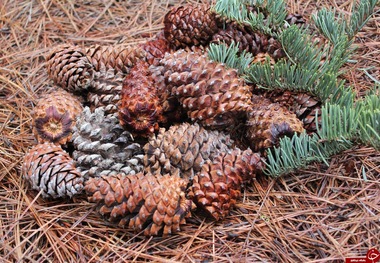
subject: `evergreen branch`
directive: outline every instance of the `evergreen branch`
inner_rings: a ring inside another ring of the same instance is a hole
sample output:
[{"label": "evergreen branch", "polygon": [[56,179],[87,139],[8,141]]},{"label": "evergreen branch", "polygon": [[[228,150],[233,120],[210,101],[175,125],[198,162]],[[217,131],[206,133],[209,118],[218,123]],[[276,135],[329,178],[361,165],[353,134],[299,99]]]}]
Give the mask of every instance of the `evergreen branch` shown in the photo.
[{"label": "evergreen branch", "polygon": [[339,140],[329,141],[324,141],[319,138],[317,134],[314,134],[310,136],[305,133],[299,135],[295,135],[291,138],[287,137],[280,139],[279,146],[271,149],[267,149],[267,155],[266,168],[263,173],[273,177],[278,177],[295,171],[304,168],[312,162],[320,162],[322,161],[328,164],[326,159],[335,154],[352,147],[352,143],[349,141],[343,138]]},{"label": "evergreen branch", "polygon": [[337,16],[335,9],[331,9],[327,10],[326,8],[323,8],[315,14],[312,17],[316,26],[323,35],[334,45],[341,41],[341,38],[345,36],[346,30],[346,24],[342,22],[342,15],[338,14],[338,21],[335,17]]},{"label": "evergreen branch", "polygon": [[372,14],[374,14],[374,9],[376,5],[378,2],[378,0],[360,0],[354,7],[350,21],[349,25],[346,28],[346,32],[350,40],[351,39],[363,28],[363,27],[369,19]]},{"label": "evergreen branch", "polygon": [[213,9],[215,12],[227,18],[238,22],[242,22],[246,20],[247,20],[248,14],[246,7],[241,0],[218,0],[214,6]]},{"label": "evergreen branch", "polygon": [[243,74],[249,66],[253,60],[252,54],[244,51],[238,56],[239,50],[239,44],[232,42],[230,46],[228,46],[224,43],[220,44],[210,44],[208,48],[208,56],[210,60],[216,61],[220,63],[225,63],[227,67],[237,69],[239,74]]},{"label": "evergreen branch", "polygon": [[376,87],[365,97],[362,100],[358,101],[356,107],[361,109],[361,113],[358,119],[359,131],[358,138],[364,143],[371,145],[376,149],[380,149],[380,95],[379,97],[380,90],[380,86]]}]

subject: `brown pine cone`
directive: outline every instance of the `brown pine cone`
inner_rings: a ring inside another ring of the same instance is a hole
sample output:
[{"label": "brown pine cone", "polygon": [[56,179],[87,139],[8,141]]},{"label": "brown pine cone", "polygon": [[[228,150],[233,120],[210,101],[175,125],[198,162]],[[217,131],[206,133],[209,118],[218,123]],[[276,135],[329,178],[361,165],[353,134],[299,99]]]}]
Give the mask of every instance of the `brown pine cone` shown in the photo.
[{"label": "brown pine cone", "polygon": [[246,182],[254,178],[257,171],[261,171],[264,166],[259,154],[253,153],[250,149],[243,151],[236,149],[230,152],[221,152],[215,157],[213,161],[208,160],[202,167],[201,171],[194,176],[193,182],[189,196],[198,205],[196,206],[204,209],[216,220],[224,218],[233,207],[241,195],[241,189],[242,183]]},{"label": "brown pine cone", "polygon": [[223,42],[230,46],[233,42],[239,44],[239,51],[241,52],[246,51],[256,55],[259,53],[263,53],[267,52],[276,59],[278,59],[285,56],[280,43],[272,37],[260,32],[255,30],[249,25],[239,23],[235,22],[231,22],[227,24],[226,28],[221,28],[218,32],[213,35],[212,40],[213,43],[219,43]]},{"label": "brown pine cone", "polygon": [[96,71],[107,71],[110,69],[115,69],[115,74],[119,72],[125,73],[129,73],[130,68],[134,66],[137,61],[145,59],[146,53],[141,47],[136,47],[121,44],[117,45],[102,46],[98,45],[92,46],[86,48],[85,52],[93,66]]},{"label": "brown pine cone", "polygon": [[187,182],[179,177],[178,174],[167,174],[165,175],[137,173],[139,174],[127,176],[123,175],[108,176],[104,176],[100,178],[92,178],[86,182],[85,188],[90,202],[98,203],[99,213],[110,221],[121,226],[127,226],[135,231],[139,231],[143,230],[145,235],[149,236],[154,235],[166,235],[175,233],[180,231],[180,225],[185,224],[185,218],[189,217],[194,204],[185,197],[185,190]]},{"label": "brown pine cone", "polygon": [[150,137],[148,142],[144,147],[145,154],[144,159],[144,164],[147,170],[157,174],[160,170],[162,174],[168,173],[172,173],[179,169],[181,177],[190,180],[193,178],[194,174],[200,171],[201,167],[206,160],[211,159],[219,152],[227,151],[232,146],[233,142],[228,135],[217,131],[208,131],[196,124],[183,123],[183,124],[171,126],[168,130],[160,129],[158,134]]},{"label": "brown pine cone", "polygon": [[292,136],[296,133],[300,133],[304,131],[302,123],[296,116],[296,115],[285,108],[280,106],[278,103],[274,103],[262,96],[254,95],[253,94],[252,101],[253,106],[249,112],[249,118],[247,122],[247,138],[250,143],[250,147],[256,151],[264,150],[277,144],[282,136]]},{"label": "brown pine cone", "polygon": [[79,47],[65,44],[57,47],[46,57],[47,65],[47,71],[51,79],[58,85],[67,90],[71,92],[79,92],[79,93],[88,88],[93,78],[94,70],[92,65],[85,53],[86,52]]},{"label": "brown pine cone", "polygon": [[106,114],[112,114],[118,112],[118,104],[121,98],[122,83],[126,75],[121,72],[118,72],[113,69],[106,70],[108,71],[103,71],[95,72],[93,81],[89,89],[87,96],[87,100],[92,111],[97,108],[102,107]]},{"label": "brown pine cone", "polygon": [[74,148],[73,157],[79,170],[82,174],[84,178],[106,176],[120,174],[135,174],[143,170],[143,151],[141,146],[137,143],[133,141],[133,138],[129,132],[124,130],[120,125],[116,114],[110,114],[106,115],[103,108],[98,108],[92,113],[87,106],[78,117],[76,125],[73,130],[73,135],[72,139]]},{"label": "brown pine cone", "polygon": [[155,83],[148,68],[149,64],[143,61],[140,61],[131,69],[130,74],[124,79],[119,108],[119,116],[120,124],[127,130],[131,131],[134,135],[146,137],[159,129],[159,123],[164,121],[163,111],[157,91]]},{"label": "brown pine cone", "polygon": [[245,85],[243,79],[238,77],[238,72],[234,69],[227,69],[224,64],[217,63],[209,60],[206,55],[200,55],[194,52],[186,52],[183,49],[171,54],[167,53],[160,63],[163,65],[161,74],[163,75],[167,84],[172,87],[171,93],[176,96],[192,121],[197,121],[212,128],[227,128],[235,125],[245,118],[246,112],[251,106],[251,92],[249,87]]},{"label": "brown pine cone", "polygon": [[193,5],[189,4],[173,8],[165,15],[164,22],[164,34],[166,38],[175,49],[179,48],[183,48],[187,46],[191,46],[206,45],[210,42],[212,37],[223,24],[221,17],[211,10],[211,6],[207,4],[203,4]]},{"label": "brown pine cone", "polygon": [[45,143],[41,144],[38,144],[28,151],[23,160],[21,171],[22,176],[28,181],[33,189],[41,192],[42,197],[49,198],[72,197],[73,195],[81,193],[83,189],[83,178],[80,173],[76,169],[73,161],[68,154],[59,146],[52,143]]},{"label": "brown pine cone", "polygon": [[82,103],[74,96],[62,89],[56,89],[49,93],[42,95],[39,99],[32,113],[33,119],[33,131],[38,142],[40,143],[47,142],[51,142],[63,145],[71,140],[72,130],[75,124],[76,118],[82,111]]},{"label": "brown pine cone", "polygon": [[297,118],[299,118],[303,123],[305,129],[309,132],[316,132],[316,126],[317,122],[316,117],[318,110],[319,114],[318,120],[320,124],[321,110],[321,101],[316,97],[303,92],[283,91],[268,91],[263,94],[266,98],[270,99],[273,103],[279,103],[283,107],[296,114]]}]

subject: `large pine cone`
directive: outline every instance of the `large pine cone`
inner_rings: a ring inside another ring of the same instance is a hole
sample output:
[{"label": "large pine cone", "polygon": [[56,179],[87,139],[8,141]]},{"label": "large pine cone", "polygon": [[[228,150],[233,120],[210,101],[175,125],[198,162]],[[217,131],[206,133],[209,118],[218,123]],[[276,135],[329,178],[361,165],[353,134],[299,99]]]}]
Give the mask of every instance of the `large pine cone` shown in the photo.
[{"label": "large pine cone", "polygon": [[98,204],[100,214],[109,220],[122,226],[126,226],[136,231],[143,230],[145,235],[166,235],[178,232],[180,231],[180,225],[185,224],[185,218],[190,216],[190,212],[193,207],[193,203],[185,197],[185,190],[187,182],[179,177],[178,174],[167,174],[165,175],[137,173],[139,174],[126,176],[125,175],[105,176],[98,178],[91,178],[86,184],[85,188],[90,202],[94,202]]},{"label": "large pine cone", "polygon": [[223,22],[217,14],[211,10],[211,6],[207,4],[195,5],[188,4],[183,6],[176,7],[170,10],[166,15],[164,19],[164,35],[174,48],[182,48],[189,46],[207,45],[213,36],[223,24]]},{"label": "large pine cone", "polygon": [[204,125],[214,128],[224,128],[232,126],[241,121],[246,115],[247,110],[251,107],[251,98],[252,94],[249,87],[245,85],[243,79],[239,78],[236,69],[227,69],[224,64],[217,63],[209,60],[206,55],[200,55],[194,52],[188,52],[181,50],[171,54],[167,53],[165,57],[161,60],[162,67],[162,75],[164,75],[166,83],[173,87],[172,94],[178,97],[181,104],[188,114],[192,121],[198,121]]},{"label": "large pine cone", "polygon": [[221,219],[228,215],[229,212],[241,195],[241,189],[242,183],[246,182],[255,177],[257,171],[261,171],[263,168],[263,164],[259,154],[253,153],[250,149],[243,151],[236,149],[230,152],[222,152],[215,157],[213,161],[209,160],[203,165],[201,171],[195,175],[189,195],[198,206],[204,209],[216,220]]},{"label": "large pine cone", "polygon": [[41,192],[42,197],[49,198],[72,197],[73,195],[81,193],[83,189],[83,178],[80,173],[75,167],[73,161],[68,154],[59,146],[52,143],[42,143],[44,144],[39,144],[30,149],[23,159],[23,163],[21,171],[22,176],[28,181],[33,189]]},{"label": "large pine cone", "polygon": [[[316,132],[316,128],[317,122],[321,122],[320,118],[321,114],[321,101],[316,97],[303,92],[285,91],[268,91],[263,94],[266,98],[270,99],[273,103],[279,103],[283,107],[296,114],[297,118],[299,118],[303,123],[305,129],[309,132]],[[319,113],[318,121],[316,118],[317,114],[317,110]]]},{"label": "large pine cone", "polygon": [[132,68],[130,74],[124,79],[120,103],[119,106],[119,117],[121,125],[126,129],[132,132],[134,135],[146,137],[159,129],[159,123],[164,121],[162,104],[159,97],[155,82],[148,68],[149,64],[143,61],[140,61]]},{"label": "large pine cone", "polygon": [[131,134],[123,129],[120,125],[117,116],[114,114],[105,115],[103,108],[98,108],[92,113],[87,106],[77,119],[77,123],[73,130],[73,140],[74,148],[73,157],[76,162],[78,168],[86,179],[90,177],[98,177],[104,175],[127,174],[134,174],[143,170],[142,162],[143,156],[143,151],[139,144],[134,142]]},{"label": "large pine cone", "polygon": [[273,58],[277,59],[281,58],[285,56],[280,43],[272,37],[258,31],[252,29],[251,25],[241,24],[236,22],[232,22],[227,24],[226,28],[222,28],[212,37],[212,42],[217,43],[223,42],[229,45],[233,42],[239,44],[239,51],[241,52],[246,51],[256,55],[259,53],[263,53],[268,52]]},{"label": "large pine cone", "polygon": [[94,80],[92,83],[87,96],[87,100],[92,111],[93,110],[100,107],[104,108],[105,114],[110,114],[118,112],[118,104],[121,98],[122,83],[126,75],[121,72],[118,72],[113,69],[106,70],[108,71],[103,71],[95,72],[94,76]]},{"label": "large pine cone", "polygon": [[39,143],[47,142],[51,142],[63,145],[70,141],[72,134],[72,130],[75,124],[76,116],[82,112],[82,103],[74,96],[62,89],[57,89],[40,97],[32,113],[33,119],[33,131]]},{"label": "large pine cone", "polygon": [[79,93],[88,88],[93,78],[94,69],[91,63],[86,55],[84,50],[79,47],[65,44],[57,47],[46,57],[47,65],[47,71],[50,77],[56,84],[69,91],[74,92],[79,92]]},{"label": "large pine cone", "polygon": [[304,131],[302,122],[297,118],[295,114],[291,112],[277,103],[273,103],[269,100],[262,96],[254,95],[252,98],[253,106],[249,113],[249,118],[247,122],[247,138],[250,143],[250,147],[256,151],[262,150],[276,145],[281,137],[286,136],[292,136],[296,133],[300,133]]},{"label": "large pine cone", "polygon": [[120,72],[125,73],[129,73],[130,68],[134,66],[136,62],[142,59],[145,59],[146,52],[140,47],[133,47],[120,44],[118,45],[114,45],[104,46],[96,45],[88,47],[85,50],[86,55],[87,55],[94,67],[95,71],[107,71],[110,69],[114,69],[115,73]]},{"label": "large pine cone", "polygon": [[153,173],[158,173],[160,170],[162,174],[169,173],[173,173],[179,168],[181,177],[191,180],[196,172],[198,172],[205,161],[211,159],[220,152],[226,151],[232,147],[233,142],[228,135],[217,131],[209,131],[196,124],[191,125],[187,123],[182,123],[184,124],[171,126],[168,130],[160,129],[158,135],[150,137],[149,141],[144,147],[145,152],[144,161],[146,168]]}]

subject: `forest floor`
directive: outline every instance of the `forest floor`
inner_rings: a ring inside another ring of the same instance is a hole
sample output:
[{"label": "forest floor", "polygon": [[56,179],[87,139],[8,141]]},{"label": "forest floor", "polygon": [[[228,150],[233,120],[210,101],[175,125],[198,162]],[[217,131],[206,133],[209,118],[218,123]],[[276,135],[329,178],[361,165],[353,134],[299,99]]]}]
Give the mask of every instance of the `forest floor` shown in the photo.
[{"label": "forest floor", "polygon": [[[372,248],[380,249],[380,153],[371,147],[360,145],[329,159],[329,164],[315,163],[300,171],[275,179],[260,176],[244,189],[242,198],[227,218],[217,223],[195,213],[180,233],[167,237],[147,237],[107,224],[99,215],[85,196],[76,197],[72,200],[44,200],[29,189],[19,172],[25,152],[36,143],[31,130],[31,111],[38,96],[49,86],[53,85],[46,72],[44,56],[54,47],[61,43],[68,43],[84,46],[95,44],[106,45],[120,43],[135,45],[152,37],[163,28],[163,17],[171,7],[195,1],[154,0],[140,1],[96,0],[92,1],[30,0],[2,0],[0,7],[0,255],[1,262],[201,262],[341,262],[348,257],[365,257],[367,251]],[[357,35],[354,44],[356,49],[349,63],[345,64],[343,77],[361,96],[380,79],[380,15],[378,11]],[[322,0],[292,0],[287,2],[289,11],[301,14],[310,22],[310,15],[323,7],[333,7],[345,15],[349,15],[354,1]]]}]

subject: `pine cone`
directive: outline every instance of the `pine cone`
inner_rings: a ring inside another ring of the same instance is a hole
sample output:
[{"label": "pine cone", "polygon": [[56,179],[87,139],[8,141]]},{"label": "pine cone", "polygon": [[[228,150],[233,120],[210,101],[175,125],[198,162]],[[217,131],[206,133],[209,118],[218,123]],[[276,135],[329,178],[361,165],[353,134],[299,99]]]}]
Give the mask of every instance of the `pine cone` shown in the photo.
[{"label": "pine cone", "polygon": [[166,38],[175,49],[190,46],[206,45],[210,42],[212,37],[224,23],[217,14],[211,10],[211,6],[207,4],[195,5],[188,4],[186,5],[173,8],[165,15],[164,22],[164,34]]},{"label": "pine cone", "polygon": [[[306,20],[302,15],[295,13],[296,14],[292,13],[289,14],[288,14],[285,20],[287,21],[288,25],[297,25],[299,27],[305,26]],[[286,26],[287,28],[287,25]]]},{"label": "pine cone", "polygon": [[62,89],[57,89],[40,97],[32,113],[33,119],[33,131],[37,140],[39,143],[48,142],[58,143],[62,145],[70,141],[72,134],[72,130],[75,124],[76,116],[79,115],[82,110],[81,102],[74,96]]},{"label": "pine cone", "polygon": [[159,60],[163,58],[166,52],[170,52],[170,48],[169,43],[163,36],[159,35],[154,39],[146,42],[140,45],[142,49],[146,52],[146,58],[147,62],[151,65],[157,65],[159,61]]},{"label": "pine cone", "polygon": [[215,157],[213,161],[208,160],[202,167],[201,171],[194,176],[193,182],[189,196],[198,206],[204,209],[216,220],[221,219],[228,215],[229,212],[241,195],[241,186],[243,182],[246,182],[254,178],[257,171],[263,170],[263,164],[259,154],[253,153],[250,149],[243,151],[236,149],[231,152],[221,152]]},{"label": "pine cone", "polygon": [[278,103],[271,103],[271,101],[262,96],[253,95],[252,100],[253,106],[249,113],[249,119],[247,123],[248,128],[247,131],[247,136],[248,140],[251,144],[250,147],[256,151],[264,150],[277,144],[280,138],[284,136],[292,136],[296,133],[300,133],[304,131],[301,120],[297,119],[296,115],[285,108],[280,106]]},{"label": "pine cone", "polygon": [[206,160],[211,159],[219,152],[227,151],[232,146],[233,142],[228,135],[217,131],[208,131],[196,124],[191,125],[187,123],[182,123],[184,124],[171,126],[168,130],[160,129],[158,135],[150,137],[149,141],[144,147],[145,154],[144,159],[144,163],[147,170],[157,174],[160,170],[162,174],[169,173],[173,173],[180,168],[181,177],[191,180],[196,172],[200,171],[201,167]]},{"label": "pine cone", "polygon": [[67,90],[71,92],[81,92],[86,89],[87,89],[91,82],[94,74],[93,67],[85,53],[80,47],[64,44],[66,45],[61,45],[56,48],[46,57],[47,65],[47,71],[51,79],[58,85]]},{"label": "pine cone", "polygon": [[270,99],[273,103],[279,103],[283,107],[296,114],[297,118],[302,121],[305,129],[309,132],[315,132],[317,123],[316,119],[317,111],[319,112],[319,116],[318,120],[320,123],[321,107],[321,102],[317,97],[310,95],[306,93],[289,91],[268,91],[263,94],[266,98]]},{"label": "pine cone", "polygon": [[179,177],[178,174],[168,175],[170,174],[163,175],[137,173],[139,174],[127,176],[123,175],[108,176],[104,176],[100,178],[91,178],[86,184],[85,189],[89,197],[89,201],[97,203],[99,207],[99,213],[113,223],[117,223],[121,226],[127,226],[136,231],[144,230],[144,235],[166,235],[178,232],[180,231],[180,225],[185,224],[185,218],[190,217],[190,211],[193,207],[193,203],[189,200],[187,200],[184,193],[187,182]]},{"label": "pine cone", "polygon": [[121,44],[117,45],[103,46],[97,45],[86,48],[85,52],[87,56],[88,56],[96,71],[107,71],[110,69],[115,69],[115,74],[119,72],[125,73],[129,73],[130,68],[134,66],[136,62],[142,59],[145,59],[146,53],[141,47],[137,47],[127,46]]},{"label": "pine cone", "polygon": [[226,28],[221,28],[212,38],[212,43],[218,43],[223,42],[231,46],[232,42],[239,43],[239,51],[241,52],[246,51],[256,55],[259,53],[268,52],[272,56],[277,59],[285,56],[285,54],[282,50],[280,43],[272,37],[255,30],[249,25],[239,23],[235,22],[232,22],[227,24]]},{"label": "pine cone", "polygon": [[118,112],[118,104],[121,98],[122,84],[125,76],[122,72],[118,72],[113,69],[108,69],[110,70],[96,72],[94,75],[94,80],[90,88],[87,96],[87,100],[89,104],[92,111],[97,108],[102,107],[106,114],[110,114]]},{"label": "pine cone", "polygon": [[131,134],[123,129],[120,125],[116,115],[110,114],[105,116],[103,108],[97,108],[92,114],[87,106],[77,119],[77,123],[73,130],[73,141],[74,147],[73,158],[82,174],[87,179],[90,177],[98,177],[104,175],[127,174],[135,174],[143,169],[142,161],[143,157],[142,150],[138,143],[134,143]]},{"label": "pine cone", "polygon": [[133,132],[137,136],[147,136],[158,130],[159,124],[164,120],[162,107],[157,93],[157,89],[154,81],[148,68],[149,64],[140,60],[125,79],[123,83],[122,93],[121,96],[122,98],[119,105],[119,115],[120,123],[124,128]]},{"label": "pine cone", "polygon": [[162,67],[162,75],[164,75],[166,83],[172,87],[172,95],[177,96],[182,106],[187,112],[192,121],[198,121],[204,125],[214,128],[223,128],[230,127],[241,121],[240,119],[245,118],[246,112],[251,106],[251,92],[249,87],[245,85],[243,79],[239,78],[236,69],[228,69],[222,64],[208,60],[206,55],[199,55],[193,52],[186,52],[181,50],[171,54],[167,54],[161,61]]},{"label": "pine cone", "polygon": [[72,197],[73,195],[81,193],[83,189],[83,178],[76,169],[73,162],[69,155],[59,146],[52,143],[46,143],[42,144],[39,144],[30,149],[23,159],[23,163],[21,171],[22,176],[28,181],[33,189],[41,192],[42,197],[49,198]]}]

